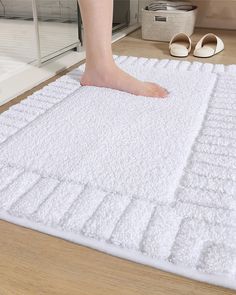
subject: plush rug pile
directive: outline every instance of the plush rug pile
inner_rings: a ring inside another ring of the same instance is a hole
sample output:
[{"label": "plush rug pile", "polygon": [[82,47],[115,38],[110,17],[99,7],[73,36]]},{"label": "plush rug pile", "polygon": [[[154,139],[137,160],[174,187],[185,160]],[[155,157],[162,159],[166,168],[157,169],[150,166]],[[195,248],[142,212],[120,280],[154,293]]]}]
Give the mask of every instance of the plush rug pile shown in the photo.
[{"label": "plush rug pile", "polygon": [[0,218],[24,226],[50,234],[118,256],[202,281],[236,289],[236,75],[236,66],[228,66],[130,57],[116,56],[115,60],[123,69],[140,79],[159,83],[171,92],[167,99],[140,97],[110,89],[91,87],[80,87],[79,80],[83,66],[62,77],[8,110],[0,116]]}]

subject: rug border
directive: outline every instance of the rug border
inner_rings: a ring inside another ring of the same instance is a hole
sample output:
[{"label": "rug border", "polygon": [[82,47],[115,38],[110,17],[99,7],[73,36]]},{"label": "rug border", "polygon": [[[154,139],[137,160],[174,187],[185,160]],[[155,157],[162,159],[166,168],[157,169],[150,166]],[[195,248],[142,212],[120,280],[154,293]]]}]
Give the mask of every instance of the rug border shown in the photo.
[{"label": "rug border", "polygon": [[224,279],[221,277],[216,275],[202,274],[195,270],[184,267],[176,266],[169,262],[161,261],[155,261],[154,258],[144,255],[144,253],[140,254],[140,252],[130,249],[126,249],[120,248],[101,240],[96,240],[92,238],[86,237],[81,234],[76,234],[72,232],[68,233],[58,229],[47,226],[31,221],[29,222],[27,219],[19,217],[14,217],[7,213],[0,212],[0,220],[15,224],[17,226],[21,226],[27,229],[35,230],[40,233],[49,235],[58,238],[62,239],[68,242],[72,242],[78,245],[86,247],[123,259],[127,260],[131,262],[142,264],[148,266],[183,277],[183,278],[187,278],[202,282],[203,283],[211,284],[217,286],[231,289],[236,290],[236,281],[232,279]]}]

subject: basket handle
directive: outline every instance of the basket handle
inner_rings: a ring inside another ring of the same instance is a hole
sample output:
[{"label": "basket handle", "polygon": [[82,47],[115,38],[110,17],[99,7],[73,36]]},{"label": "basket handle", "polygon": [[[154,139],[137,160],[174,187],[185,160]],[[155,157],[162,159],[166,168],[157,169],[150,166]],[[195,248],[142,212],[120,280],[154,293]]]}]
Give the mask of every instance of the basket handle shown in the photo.
[{"label": "basket handle", "polygon": [[167,17],[161,16],[154,16],[154,21],[157,22],[167,22]]}]

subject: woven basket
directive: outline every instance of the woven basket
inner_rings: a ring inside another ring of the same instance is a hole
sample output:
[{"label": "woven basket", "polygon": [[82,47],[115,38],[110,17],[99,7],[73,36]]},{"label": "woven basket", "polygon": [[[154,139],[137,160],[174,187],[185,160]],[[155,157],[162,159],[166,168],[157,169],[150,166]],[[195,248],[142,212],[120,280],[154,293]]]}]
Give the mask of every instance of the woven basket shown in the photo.
[{"label": "woven basket", "polygon": [[197,16],[197,7],[194,7],[194,9],[190,11],[182,11],[178,10],[172,11],[151,11],[144,9],[142,11],[142,38],[147,40],[164,41],[169,42],[174,35],[181,32],[185,33],[190,36],[193,34]]}]

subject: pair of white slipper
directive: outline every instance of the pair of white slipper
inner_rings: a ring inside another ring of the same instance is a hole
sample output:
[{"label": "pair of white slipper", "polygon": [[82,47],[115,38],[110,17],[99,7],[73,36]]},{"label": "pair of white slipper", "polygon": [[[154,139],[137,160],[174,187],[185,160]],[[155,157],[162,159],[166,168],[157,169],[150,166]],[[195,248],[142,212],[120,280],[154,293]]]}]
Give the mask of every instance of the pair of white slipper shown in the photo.
[{"label": "pair of white slipper", "polygon": [[[222,40],[217,36],[211,33],[209,33],[202,37],[196,45],[194,50],[193,55],[197,57],[204,58],[211,57],[220,52],[224,50],[224,44]],[[189,54],[191,50],[192,46],[192,42],[189,36],[184,33],[179,33],[173,37],[169,44],[169,48],[170,52],[171,55],[177,57],[187,57]]]}]

